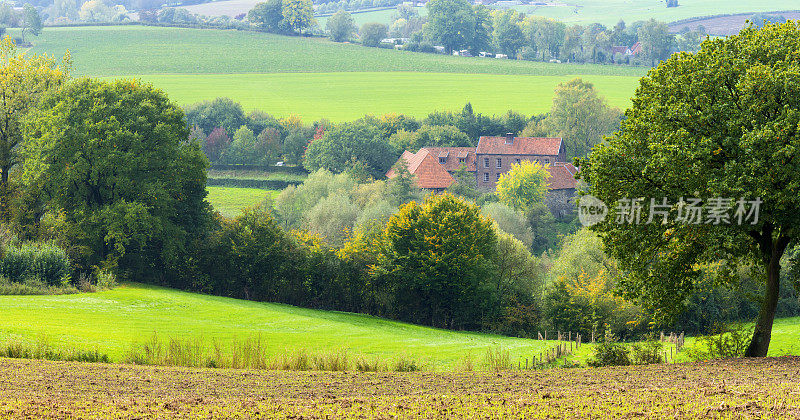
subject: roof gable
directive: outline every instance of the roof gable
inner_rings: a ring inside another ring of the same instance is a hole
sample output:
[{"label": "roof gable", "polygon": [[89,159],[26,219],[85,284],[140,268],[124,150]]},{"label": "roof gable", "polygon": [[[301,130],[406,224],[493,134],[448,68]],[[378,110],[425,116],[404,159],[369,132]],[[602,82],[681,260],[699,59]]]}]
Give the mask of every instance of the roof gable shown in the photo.
[{"label": "roof gable", "polygon": [[562,138],[535,137],[514,137],[510,145],[507,141],[508,137],[502,136],[481,136],[476,151],[477,154],[492,154],[554,156],[559,155],[562,147]]},{"label": "roof gable", "polygon": [[570,163],[559,162],[546,166],[546,167],[551,176],[548,180],[548,187],[552,190],[571,189],[575,189],[577,185],[577,180],[574,178],[578,171],[576,167]]},{"label": "roof gable", "polygon": [[[452,177],[438,160],[438,154],[424,148],[419,150],[416,154],[406,151],[401,156],[398,162],[402,160],[406,165],[410,173],[416,177],[416,183],[420,188],[433,189],[442,189],[447,188],[456,181]],[[393,178],[395,175],[394,169],[390,169],[386,174],[387,178]]]}]

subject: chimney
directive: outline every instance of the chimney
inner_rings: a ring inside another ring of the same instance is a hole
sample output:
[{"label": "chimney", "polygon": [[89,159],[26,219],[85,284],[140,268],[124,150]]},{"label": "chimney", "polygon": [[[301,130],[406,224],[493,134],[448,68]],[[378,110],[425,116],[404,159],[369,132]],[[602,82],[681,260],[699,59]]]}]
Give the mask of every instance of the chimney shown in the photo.
[{"label": "chimney", "polygon": [[505,138],[505,144],[509,144],[509,145],[513,144],[514,137],[514,133],[506,133]]}]

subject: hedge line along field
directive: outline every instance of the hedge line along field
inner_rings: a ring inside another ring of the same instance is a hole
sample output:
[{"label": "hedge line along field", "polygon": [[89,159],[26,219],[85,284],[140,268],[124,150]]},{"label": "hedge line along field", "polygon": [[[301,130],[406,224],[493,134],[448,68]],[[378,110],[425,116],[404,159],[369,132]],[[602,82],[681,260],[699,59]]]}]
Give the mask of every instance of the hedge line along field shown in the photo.
[{"label": "hedge line along field", "polygon": [[275,198],[281,191],[252,188],[207,186],[208,195],[206,199],[210,204],[224,216],[229,218],[236,217],[243,209],[256,206],[264,202],[267,197]]},{"label": "hedge line along field", "polygon": [[0,296],[0,343],[19,341],[34,345],[41,340],[54,348],[96,351],[106,354],[115,362],[122,362],[133,345],[146,342],[155,333],[163,340],[170,338],[186,342],[200,338],[206,345],[215,340],[223,344],[258,337],[273,356],[302,349],[317,352],[347,349],[354,355],[391,357],[403,356],[424,363],[427,370],[452,369],[463,357],[471,355],[478,364],[490,347],[506,349],[515,366],[520,357],[531,356],[556,343],[486,334],[435,329],[358,314],[307,309],[287,305],[256,302],[196,294],[137,284],[126,284],[113,290],[87,294],[48,296]]},{"label": "hedge line along field", "polygon": [[[35,39],[32,51],[60,56],[68,49],[73,55],[74,74],[113,78],[136,77],[153,83],[181,105],[226,96],[241,102],[246,109],[262,109],[279,117],[298,114],[307,122],[323,117],[335,122],[351,120],[367,114],[400,112],[419,117],[440,109],[460,110],[466,102],[472,102],[477,112],[492,114],[504,113],[509,109],[528,114],[541,113],[549,109],[555,85],[576,77],[583,77],[596,84],[600,93],[613,105],[626,108],[640,77],[646,73],[646,69],[639,67],[536,62],[458,57],[371,48],[314,38],[282,36],[248,31],[127,26],[47,28]],[[9,30],[10,34],[18,37],[18,30]]]},{"label": "hedge line along field", "polygon": [[436,373],[277,372],[172,368],[0,359],[0,417],[19,418],[424,418],[753,418],[788,419],[800,417],[800,358],[786,357],[775,359],[741,359],[701,363],[614,368],[531,371]]},{"label": "hedge line along field", "polygon": [[259,109],[277,116],[297,114],[307,121],[325,118],[334,122],[354,120],[367,114],[380,115],[387,113],[399,113],[421,118],[435,110],[459,110],[469,101],[476,111],[487,114],[502,114],[511,109],[528,115],[545,113],[551,108],[554,88],[560,83],[575,77],[594,83],[599,93],[606,98],[610,105],[625,109],[630,105],[630,98],[638,83],[638,77],[623,76],[577,75],[543,76],[394,72],[341,72],[337,73],[298,73],[211,75],[144,75],[140,78],[166,91],[172,99],[181,104],[188,104],[219,96],[228,96],[240,102],[245,109]]}]

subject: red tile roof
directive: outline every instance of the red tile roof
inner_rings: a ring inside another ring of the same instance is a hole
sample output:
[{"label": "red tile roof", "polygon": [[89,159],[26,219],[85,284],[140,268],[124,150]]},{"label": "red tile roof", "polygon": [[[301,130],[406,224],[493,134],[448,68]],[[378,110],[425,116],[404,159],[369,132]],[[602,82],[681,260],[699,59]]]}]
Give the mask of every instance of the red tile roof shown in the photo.
[{"label": "red tile roof", "polygon": [[[417,185],[421,188],[432,189],[442,189],[447,188],[456,181],[452,177],[439,162],[437,154],[423,148],[415,154],[405,151],[398,162],[402,159],[407,165],[408,171],[412,174],[416,176]],[[386,174],[387,178],[392,178],[396,175],[391,168]]]},{"label": "red tile roof", "polygon": [[577,182],[575,175],[578,171],[576,167],[570,163],[561,162],[557,162],[547,168],[551,176],[548,180],[549,188],[553,190],[568,189],[572,189],[576,188]]},{"label": "red tile roof", "polygon": [[[465,165],[467,170],[472,172],[476,171],[476,155],[474,147],[426,147],[420,150],[428,150],[430,153],[439,158],[445,158],[446,160],[443,165],[445,170],[451,172],[457,171],[461,165]],[[459,162],[461,158],[465,159],[464,163]]]},{"label": "red tile roof", "polygon": [[530,137],[514,137],[512,144],[506,144],[507,137],[503,136],[481,136],[476,150],[477,154],[498,154],[521,155],[543,155],[558,156],[561,147],[562,139],[558,138]]}]

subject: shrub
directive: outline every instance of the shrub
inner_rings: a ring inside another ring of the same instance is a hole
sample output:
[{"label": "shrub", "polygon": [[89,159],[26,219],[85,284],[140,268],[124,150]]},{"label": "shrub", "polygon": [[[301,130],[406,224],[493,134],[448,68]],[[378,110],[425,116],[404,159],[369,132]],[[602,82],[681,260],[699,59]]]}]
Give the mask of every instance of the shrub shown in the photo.
[{"label": "shrub", "polygon": [[510,355],[508,350],[504,350],[500,348],[488,348],[485,354],[484,361],[485,367],[489,370],[497,371],[510,369],[511,365],[510,359]]},{"label": "shrub", "polygon": [[97,269],[94,274],[95,284],[98,289],[102,290],[107,289],[111,289],[117,286],[116,275],[112,272],[107,270],[101,269]]},{"label": "shrub", "polygon": [[634,344],[631,348],[632,364],[642,365],[651,364],[658,364],[663,362],[662,353],[663,345],[660,341],[653,339],[649,339],[649,340],[639,343]]},{"label": "shrub", "polygon": [[69,281],[71,270],[71,263],[64,250],[54,245],[48,244],[36,244],[29,243],[18,246],[9,246],[0,264],[0,273],[12,282],[22,283],[29,277],[37,278],[47,285],[52,286],[63,286]]},{"label": "shrub", "polygon": [[591,367],[614,366],[627,366],[631,364],[628,348],[623,344],[618,342],[616,338],[611,332],[607,331],[603,340],[596,345],[593,358],[586,363]]},{"label": "shrub", "polygon": [[694,345],[687,349],[687,356],[692,360],[696,361],[718,359],[725,359],[742,357],[751,340],[753,332],[753,326],[745,326],[733,327],[718,325],[713,330],[711,334],[697,337]]},{"label": "shrub", "polygon": [[396,372],[414,372],[423,370],[422,364],[418,361],[414,359],[408,358],[404,356],[399,356],[392,364],[392,370]]}]

